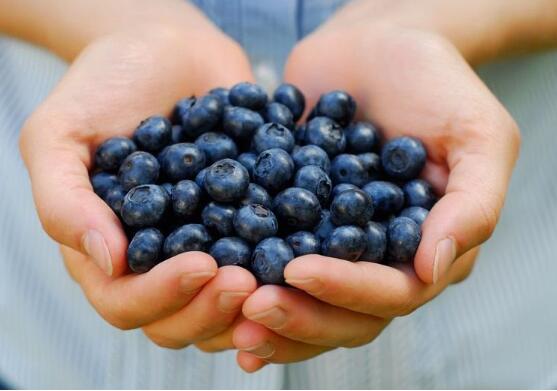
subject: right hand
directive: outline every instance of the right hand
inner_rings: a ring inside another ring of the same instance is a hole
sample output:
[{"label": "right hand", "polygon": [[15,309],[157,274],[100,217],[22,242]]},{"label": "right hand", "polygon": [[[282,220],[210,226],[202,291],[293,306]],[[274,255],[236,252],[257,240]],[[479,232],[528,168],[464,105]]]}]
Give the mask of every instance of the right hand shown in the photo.
[{"label": "right hand", "polygon": [[216,86],[229,86],[239,81],[252,79],[249,63],[242,50],[190,5],[187,22],[178,26],[168,23],[141,24],[93,40],[79,55],[63,79],[47,99],[29,118],[21,132],[20,149],[30,175],[34,199],[41,222],[46,232],[61,245],[64,261],[70,274],[81,287],[93,307],[109,323],[121,329],[142,328],[148,337],[162,347],[179,348],[211,338],[212,342],[203,346],[204,350],[216,350],[231,347],[230,328],[240,312],[243,301],[256,287],[256,281],[250,273],[238,267],[217,268],[215,261],[208,254],[198,253],[181,254],[158,265],[147,273],[140,275],[129,274],[126,259],[127,240],[117,216],[93,191],[89,178],[89,171],[92,167],[92,154],[99,143],[114,135],[130,135],[141,119],[154,114],[169,114],[178,99],[194,94],[199,95]]}]

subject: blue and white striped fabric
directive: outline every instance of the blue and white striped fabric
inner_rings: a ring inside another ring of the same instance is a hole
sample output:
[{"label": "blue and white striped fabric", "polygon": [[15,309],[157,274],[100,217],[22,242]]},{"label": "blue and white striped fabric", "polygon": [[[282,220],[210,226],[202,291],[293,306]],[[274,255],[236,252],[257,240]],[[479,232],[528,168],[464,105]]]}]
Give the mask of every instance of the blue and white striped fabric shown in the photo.
[{"label": "blue and white striped fabric", "polygon": [[[517,119],[523,131],[523,150],[512,182],[507,204],[497,232],[484,248],[474,272],[468,280],[449,289],[437,299],[409,316],[395,320],[375,342],[359,349],[340,349],[306,362],[287,366],[269,366],[253,376],[245,374],[236,367],[233,352],[206,355],[192,348],[179,351],[164,350],[151,344],[140,331],[122,332],[106,325],[92,309],[65,271],[56,246],[43,232],[35,214],[29,183],[17,149],[18,132],[25,118],[49,92],[66,69],[66,65],[44,51],[4,38],[0,42],[0,379],[17,388],[429,388],[557,388],[557,313],[555,309],[557,265],[557,177],[554,172],[557,162],[555,150],[557,115],[557,52],[494,64],[482,69],[481,75]],[[248,52],[259,77],[269,85],[277,81],[286,56],[294,43],[321,23],[340,5],[341,1],[251,0],[197,0],[197,4],[227,33],[240,42]]]}]

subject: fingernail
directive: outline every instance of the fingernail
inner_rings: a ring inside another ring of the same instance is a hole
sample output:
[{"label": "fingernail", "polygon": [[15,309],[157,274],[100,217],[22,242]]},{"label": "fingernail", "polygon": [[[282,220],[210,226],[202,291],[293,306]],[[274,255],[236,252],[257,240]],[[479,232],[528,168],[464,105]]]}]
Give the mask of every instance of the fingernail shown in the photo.
[{"label": "fingernail", "polygon": [[218,306],[219,310],[226,313],[230,313],[236,311],[240,309],[243,303],[249,294],[249,292],[223,292],[219,295],[218,302]]},{"label": "fingernail", "polygon": [[182,276],[180,282],[180,288],[182,292],[187,294],[192,293],[196,291],[204,284],[212,278],[217,273],[213,272],[194,272],[192,273],[187,273]]},{"label": "fingernail", "polygon": [[275,348],[271,343],[267,342],[264,342],[260,344],[253,347],[246,348],[241,350],[248,352],[252,354],[253,354],[259,358],[263,359],[271,357],[275,352]]},{"label": "fingernail", "polygon": [[434,259],[433,272],[433,283],[435,283],[447,273],[450,267],[455,260],[456,256],[456,245],[454,239],[450,238],[446,238],[438,242]]},{"label": "fingernail", "polygon": [[287,319],[286,314],[283,310],[277,307],[274,307],[266,311],[258,313],[252,316],[247,317],[252,320],[262,324],[269,328],[274,329],[278,329],[282,328],[285,324]]},{"label": "fingernail", "polygon": [[108,276],[112,275],[113,270],[110,253],[107,246],[106,242],[100,232],[93,230],[88,230],[83,239],[83,246],[84,250],[87,254],[101,270],[103,270]]},{"label": "fingernail", "polygon": [[314,278],[308,278],[306,279],[286,279],[286,283],[290,285],[303,290],[309,293],[317,293],[321,289],[322,285],[321,281]]}]

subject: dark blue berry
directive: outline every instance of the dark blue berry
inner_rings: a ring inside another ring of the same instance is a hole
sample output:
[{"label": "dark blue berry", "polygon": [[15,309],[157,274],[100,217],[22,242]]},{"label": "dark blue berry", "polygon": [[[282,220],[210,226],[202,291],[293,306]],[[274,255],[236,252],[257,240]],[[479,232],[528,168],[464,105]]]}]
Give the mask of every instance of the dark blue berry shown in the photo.
[{"label": "dark blue berry", "polygon": [[232,202],[241,199],[245,194],[249,184],[250,180],[248,171],[237,161],[230,159],[224,159],[216,162],[208,168],[204,182],[205,189],[211,198],[219,202]]},{"label": "dark blue berry", "polygon": [[361,228],[356,226],[347,225],[335,228],[322,244],[321,250],[323,255],[354,262],[357,261],[366,249],[366,237],[364,232]]},{"label": "dark blue berry", "polygon": [[330,118],[343,126],[348,125],[352,120],[356,111],[356,104],[353,98],[347,93],[345,91],[335,90],[322,95],[317,103],[315,110],[316,116],[324,116]]},{"label": "dark blue berry", "polygon": [[117,176],[106,172],[99,172],[92,175],[91,179],[91,183],[94,191],[98,196],[104,199],[108,191],[113,188],[119,185],[119,182]]},{"label": "dark blue berry", "polygon": [[398,186],[392,183],[383,181],[374,181],[365,185],[362,189],[365,192],[371,197],[375,213],[375,217],[380,219],[398,213],[404,205],[404,193]]},{"label": "dark blue berry", "polygon": [[207,252],[212,242],[212,238],[204,226],[200,224],[187,224],[178,228],[169,234],[164,243],[163,250],[165,257],[168,258],[175,256],[181,253],[192,251],[198,251]]},{"label": "dark blue berry", "polygon": [[345,183],[349,183],[359,187],[361,187],[369,181],[368,173],[361,160],[356,155],[348,154],[340,154],[334,158],[331,164],[331,178],[335,184]]},{"label": "dark blue berry", "polygon": [[222,125],[225,133],[237,140],[246,140],[251,138],[257,128],[264,124],[264,121],[260,114],[254,111],[241,107],[227,106],[224,111]]},{"label": "dark blue berry", "polygon": [[170,143],[171,144],[176,144],[184,141],[186,139],[185,138],[183,134],[183,129],[181,125],[173,125],[171,130]]},{"label": "dark blue berry", "polygon": [[311,254],[319,254],[321,249],[321,243],[319,239],[313,233],[305,231],[299,231],[290,235],[286,238],[286,242],[289,244],[293,251],[295,256],[301,256]]},{"label": "dark blue berry", "polygon": [[330,211],[326,210],[322,210],[319,222],[314,229],[313,232],[321,243],[328,237],[329,237],[332,232],[337,226],[331,221]]},{"label": "dark blue berry", "polygon": [[239,209],[235,214],[233,222],[234,228],[237,234],[244,239],[253,243],[257,243],[263,239],[273,236],[278,232],[278,223],[274,214],[270,209],[258,204],[250,204]]},{"label": "dark blue berry", "polygon": [[255,164],[253,172],[253,178],[256,183],[262,186],[268,191],[273,194],[279,191],[287,186],[294,174],[294,163],[288,153],[282,149],[274,148],[262,152],[258,157]]},{"label": "dark blue berry", "polygon": [[[194,104],[196,102],[196,98],[193,96],[181,99],[177,102],[175,106],[172,114],[172,118],[173,124],[182,124],[182,118]],[[184,140],[180,140],[180,142],[182,141]]]},{"label": "dark blue berry", "polygon": [[152,228],[146,228],[136,232],[131,241],[128,247],[127,254],[128,265],[131,270],[136,273],[143,273],[147,272],[155,266],[161,261],[161,252],[164,240],[164,236],[158,229]]},{"label": "dark blue berry", "polygon": [[263,187],[258,185],[254,183],[250,183],[244,197],[240,202],[240,206],[245,206],[251,204],[258,204],[262,205],[267,208],[271,208],[272,204],[272,199],[268,193]]},{"label": "dark blue berry", "polygon": [[162,219],[169,204],[169,198],[167,192],[161,187],[157,185],[140,185],[130,190],[125,197],[121,209],[121,216],[126,225],[133,227],[141,227],[154,226]]},{"label": "dark blue berry", "polygon": [[429,210],[431,209],[437,200],[436,196],[431,185],[427,181],[420,179],[416,179],[408,182],[404,185],[402,189],[404,193],[407,206],[412,207],[414,206],[423,208]]},{"label": "dark blue berry", "polygon": [[159,177],[160,165],[156,158],[148,152],[138,151],[131,154],[125,159],[120,167],[118,174],[118,178],[124,190],[129,190],[134,187],[139,185],[156,183]]},{"label": "dark blue berry", "polygon": [[372,217],[374,212],[371,198],[363,191],[358,189],[356,190],[345,190],[339,194],[332,200],[330,209],[332,221],[338,226],[343,225],[353,225],[364,226]]},{"label": "dark blue berry", "polygon": [[329,175],[330,169],[330,160],[326,152],[321,148],[315,145],[306,145],[299,148],[293,151],[292,156],[295,166],[297,170],[305,166],[312,165],[316,165],[320,167],[324,171]]},{"label": "dark blue berry", "polygon": [[127,193],[121,185],[116,185],[110,189],[106,192],[104,200],[119,217],[123,202],[125,197]]},{"label": "dark blue berry", "polygon": [[332,188],[332,182],[328,175],[319,167],[315,165],[309,165],[300,168],[295,175],[294,180],[294,187],[304,188],[315,194],[321,205],[325,205],[328,203]]},{"label": "dark blue berry", "polygon": [[262,115],[265,121],[269,123],[276,123],[286,127],[291,130],[295,129],[294,128],[294,121],[293,116],[291,112],[288,107],[280,103],[272,102],[268,103],[262,111]]},{"label": "dark blue berry", "polygon": [[383,147],[381,155],[381,159],[384,170],[391,178],[404,181],[410,180],[416,178],[422,170],[426,161],[426,151],[421,141],[411,137],[400,137],[388,141]]},{"label": "dark blue berry", "polygon": [[321,208],[318,198],[311,192],[303,188],[292,187],[283,191],[276,196],[273,202],[273,210],[279,221],[282,227],[293,229],[313,229],[320,219],[321,215]]},{"label": "dark blue berry", "polygon": [[206,159],[205,155],[195,144],[189,143],[181,143],[167,146],[158,156],[162,172],[167,179],[176,182],[183,179],[192,179],[206,166]]},{"label": "dark blue berry", "polygon": [[195,181],[198,186],[204,191],[204,188],[205,178],[208,168],[203,168],[203,169],[199,171],[197,175],[195,177]]},{"label": "dark blue berry", "polygon": [[97,149],[95,155],[95,163],[96,167],[106,171],[114,171],[118,169],[126,157],[137,150],[137,148],[134,142],[128,138],[124,137],[112,137],[100,144]]},{"label": "dark blue berry", "polygon": [[293,251],[287,243],[282,239],[275,237],[271,237],[260,242],[255,248],[252,255],[251,269],[257,279],[263,284],[284,284],[284,271],[287,265],[294,257]]},{"label": "dark blue berry", "polygon": [[264,89],[259,85],[247,82],[241,82],[232,87],[229,92],[229,100],[232,105],[244,107],[258,111],[264,108],[267,102],[268,97]]},{"label": "dark blue berry", "polygon": [[181,180],[173,188],[171,198],[173,210],[175,215],[186,218],[195,215],[201,203],[202,193],[201,189],[194,181],[188,180]]},{"label": "dark blue berry", "polygon": [[379,133],[373,124],[366,122],[356,122],[345,128],[345,132],[347,143],[347,149],[351,152],[357,154],[362,153],[366,153],[378,150],[380,139]]},{"label": "dark blue berry", "polygon": [[303,145],[305,142],[305,138],[306,124],[301,124],[297,126],[296,126],[292,133],[294,137],[297,144]]},{"label": "dark blue berry", "polygon": [[206,95],[196,100],[194,104],[189,107],[181,117],[182,121],[183,132],[186,137],[195,138],[205,132],[211,131],[218,125],[221,120],[224,106],[219,98],[213,95]]},{"label": "dark blue berry", "polygon": [[346,183],[342,183],[333,187],[333,188],[330,196],[332,200],[334,198],[342,192],[348,190],[360,190],[360,188],[352,184]]},{"label": "dark blue berry", "polygon": [[209,91],[209,94],[214,96],[218,98],[223,106],[223,107],[230,104],[228,99],[229,95],[229,90],[225,88],[219,87],[215,88],[214,88]]},{"label": "dark blue berry", "polygon": [[369,181],[380,180],[382,173],[381,161],[380,156],[372,152],[368,152],[357,155],[361,162],[364,168],[368,175]]},{"label": "dark blue berry", "polygon": [[327,152],[330,157],[332,157],[345,151],[346,141],[344,133],[338,123],[326,117],[315,117],[307,123],[305,133],[305,143],[316,145],[320,147]]},{"label": "dark blue berry", "polygon": [[383,261],[387,245],[387,237],[385,228],[379,223],[370,221],[362,228],[365,234],[366,244],[366,249],[359,259],[360,261],[364,261],[380,263]]},{"label": "dark blue berry", "polygon": [[198,137],[195,142],[199,149],[205,153],[206,159],[206,164],[211,164],[219,160],[227,158],[236,158],[238,151],[237,147],[234,141],[228,136],[226,134],[213,132],[207,132]]},{"label": "dark blue berry", "polygon": [[387,232],[388,241],[387,250],[389,260],[395,262],[412,262],[420,242],[421,238],[421,231],[419,225],[412,219],[405,217],[396,217],[390,223]]},{"label": "dark blue berry", "polygon": [[289,108],[293,116],[294,122],[298,121],[301,117],[304,111],[305,107],[305,98],[301,91],[296,87],[294,85],[285,83],[278,86],[273,95],[273,100],[284,105]]},{"label": "dark blue berry", "polygon": [[218,237],[231,236],[234,232],[233,221],[236,210],[233,206],[211,202],[203,208],[201,216],[202,222],[207,229],[212,233],[216,233]]},{"label": "dark blue berry", "polygon": [[419,226],[421,226],[425,220],[429,212],[427,209],[417,206],[413,206],[402,210],[400,213],[400,217],[406,217],[410,218],[416,222]]},{"label": "dark blue berry", "polygon": [[260,153],[266,150],[274,148],[279,148],[291,153],[295,144],[294,138],[288,128],[275,123],[266,123],[257,129],[254,135],[252,142],[254,150],[258,153]]},{"label": "dark blue berry", "polygon": [[152,116],[142,121],[134,132],[133,139],[137,146],[142,150],[154,153],[159,151],[170,143],[172,126],[169,120],[162,116]]},{"label": "dark blue berry", "polygon": [[254,153],[250,152],[240,154],[237,158],[237,161],[245,167],[250,175],[250,177],[253,177],[253,171],[255,164],[258,155]]},{"label": "dark blue berry", "polygon": [[225,237],[216,241],[210,249],[210,254],[215,260],[219,267],[234,265],[232,266],[239,266],[248,269],[250,268],[251,260],[251,249],[248,243],[246,243],[243,239],[236,237]]}]

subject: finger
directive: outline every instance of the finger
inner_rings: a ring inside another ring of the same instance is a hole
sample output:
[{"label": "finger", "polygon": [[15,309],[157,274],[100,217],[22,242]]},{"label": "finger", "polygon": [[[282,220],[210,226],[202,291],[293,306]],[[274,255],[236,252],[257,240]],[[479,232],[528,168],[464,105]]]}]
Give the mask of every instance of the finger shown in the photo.
[{"label": "finger", "polygon": [[239,314],[231,325],[227,329],[220,333],[207,339],[201,340],[195,343],[195,346],[202,351],[208,353],[213,353],[234,348],[233,339],[233,335],[235,327],[246,319],[240,314]]},{"label": "finger", "polygon": [[161,263],[146,273],[137,275],[131,274],[115,279],[107,276],[81,253],[67,247],[63,247],[62,251],[67,269],[72,276],[80,285],[89,301],[101,316],[111,324],[122,329],[136,328],[168,316],[189,303],[198,292],[217,272],[217,266],[214,260],[206,254],[199,252],[192,252],[178,255]]},{"label": "finger", "polygon": [[242,310],[245,317],[270,329],[284,337],[309,344],[333,347],[343,346],[347,347],[358,346],[368,342],[377,336],[389,321],[369,315],[352,311],[322,302],[300,291],[277,286],[268,285],[261,287],[246,300]]},{"label": "finger", "polygon": [[257,284],[255,279],[249,271],[236,266],[228,266],[219,269],[217,274],[199,293],[187,306],[180,311],[166,318],[145,326],[143,330],[148,337],[159,346],[174,349],[182,348],[192,343],[210,338],[226,330],[234,321],[240,312],[242,304],[246,299],[256,288]]},{"label": "finger", "polygon": [[313,345],[300,342],[281,336],[261,325],[251,321],[244,321],[236,327],[234,331],[233,340],[234,344],[240,351],[237,357],[239,365],[245,370],[249,372],[259,369],[266,363],[291,363],[306,360],[332,349],[331,347]]}]

